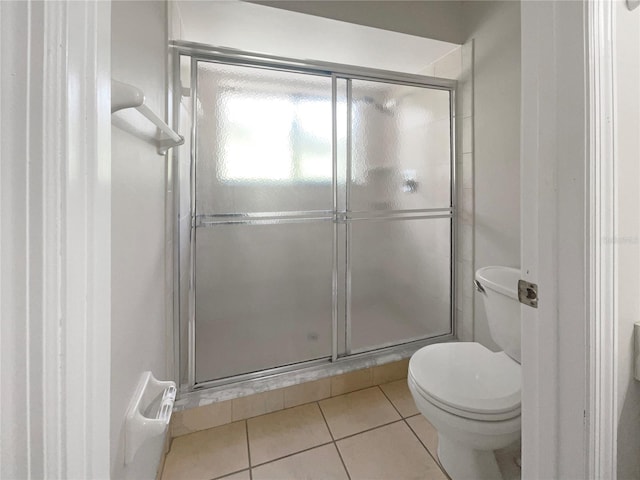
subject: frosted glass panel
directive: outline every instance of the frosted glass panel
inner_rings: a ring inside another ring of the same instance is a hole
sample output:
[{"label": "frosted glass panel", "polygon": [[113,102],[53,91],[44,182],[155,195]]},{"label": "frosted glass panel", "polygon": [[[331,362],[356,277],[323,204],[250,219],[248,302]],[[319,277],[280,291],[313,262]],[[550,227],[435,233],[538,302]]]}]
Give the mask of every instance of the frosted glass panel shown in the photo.
[{"label": "frosted glass panel", "polygon": [[333,231],[331,222],[265,225],[224,225],[197,229],[196,250],[196,381],[200,382],[323,357],[331,356],[332,282],[332,239]]},{"label": "frosted glass panel", "polygon": [[331,153],[332,129],[331,78],[247,67],[198,62],[197,77],[197,118],[196,189],[198,214],[324,210],[332,209],[332,157]]},{"label": "frosted glass panel", "polygon": [[[441,90],[337,77],[333,99],[331,77],[196,60],[193,84],[196,129],[195,156],[195,214],[199,216],[195,230],[195,382],[201,383],[313,360],[331,358],[334,334],[338,355],[361,352],[451,333],[451,218],[411,219],[425,214],[419,210],[451,206],[450,92]],[[323,211],[324,215],[298,215],[292,223],[291,212]],[[246,224],[234,223],[245,214],[271,212],[267,215],[245,215]],[[338,329],[332,333],[334,314]],[[334,173],[332,151],[336,156]]]},{"label": "frosted glass panel", "polygon": [[351,327],[352,351],[362,351],[428,337],[451,333],[450,258],[450,219],[429,219],[374,222],[370,221],[354,222],[351,226]]},{"label": "frosted glass panel", "polygon": [[350,209],[354,211],[399,210],[448,207],[450,203],[450,175],[451,169],[449,92],[440,90],[367,81],[353,80],[351,111],[352,150],[351,197]]}]

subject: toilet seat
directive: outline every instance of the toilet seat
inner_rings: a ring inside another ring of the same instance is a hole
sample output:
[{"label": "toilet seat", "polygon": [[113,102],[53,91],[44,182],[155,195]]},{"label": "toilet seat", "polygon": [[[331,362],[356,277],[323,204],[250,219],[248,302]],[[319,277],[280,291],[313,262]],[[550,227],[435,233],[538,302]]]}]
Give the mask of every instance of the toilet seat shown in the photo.
[{"label": "toilet seat", "polygon": [[521,395],[521,376],[520,365],[502,352],[493,352],[482,345],[474,342],[433,344],[419,350],[412,356],[409,366],[408,379],[418,394],[434,405],[452,414],[466,418],[485,421],[499,421],[514,418],[520,415]]}]

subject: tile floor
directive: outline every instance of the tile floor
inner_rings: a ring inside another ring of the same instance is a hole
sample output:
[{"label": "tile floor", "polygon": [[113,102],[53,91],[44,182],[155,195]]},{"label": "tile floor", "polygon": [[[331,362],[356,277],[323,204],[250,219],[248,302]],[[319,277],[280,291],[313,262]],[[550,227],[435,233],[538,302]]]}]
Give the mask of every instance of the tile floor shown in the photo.
[{"label": "tile floor", "polygon": [[162,480],[211,480],[215,479],[240,480],[273,480],[382,479],[413,479],[444,480],[448,478],[436,462],[437,434],[427,420],[419,415],[404,379],[295,407],[174,438],[165,461]]}]

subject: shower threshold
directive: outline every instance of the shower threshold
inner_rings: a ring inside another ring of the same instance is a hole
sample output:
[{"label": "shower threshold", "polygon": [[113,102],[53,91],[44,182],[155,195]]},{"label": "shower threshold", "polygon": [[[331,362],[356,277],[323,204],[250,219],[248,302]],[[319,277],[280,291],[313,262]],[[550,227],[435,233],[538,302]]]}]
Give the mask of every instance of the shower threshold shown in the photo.
[{"label": "shower threshold", "polygon": [[198,384],[194,387],[182,386],[174,407],[174,412],[207,405],[259,393],[287,387],[377,366],[409,358],[416,351],[424,346],[431,344],[457,341],[454,335],[448,334],[441,336],[435,337],[339,358],[334,362],[329,358],[310,361],[245,375]]}]

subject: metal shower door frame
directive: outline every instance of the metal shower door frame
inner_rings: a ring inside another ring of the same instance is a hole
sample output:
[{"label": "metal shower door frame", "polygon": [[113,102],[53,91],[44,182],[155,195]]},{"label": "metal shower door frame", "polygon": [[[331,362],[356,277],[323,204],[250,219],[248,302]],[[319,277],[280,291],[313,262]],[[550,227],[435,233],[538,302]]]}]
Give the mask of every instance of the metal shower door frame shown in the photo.
[{"label": "metal shower door frame", "polygon": [[[172,81],[180,87],[180,56],[190,57],[190,94],[192,101],[190,168],[190,258],[189,302],[186,343],[180,336],[181,326],[185,319],[180,316],[181,308],[174,308],[175,325],[174,332],[174,351],[176,355],[176,379],[183,393],[242,381],[246,381],[320,365],[327,362],[338,362],[354,357],[368,358],[380,352],[388,352],[412,344],[420,345],[455,338],[456,332],[456,268],[457,216],[455,114],[455,95],[457,82],[453,80],[324,62],[305,61],[210,46],[191,42],[175,41],[170,43],[174,69]],[[316,75],[331,78],[332,106],[332,212],[293,212],[289,219],[283,218],[277,219],[278,213],[268,217],[261,215],[231,215],[224,223],[250,223],[275,219],[279,222],[306,220],[309,214],[328,214],[312,217],[317,220],[331,220],[333,224],[332,281],[331,356],[327,357],[206,382],[196,382],[195,367],[195,296],[196,292],[195,265],[196,229],[201,222],[196,213],[196,177],[197,109],[195,104],[198,90],[197,71],[198,62],[216,63]],[[351,352],[350,297],[350,226],[353,221],[366,220],[402,220],[408,217],[397,217],[361,218],[349,211],[351,156],[351,80],[363,80],[449,91],[450,147],[450,207],[390,212],[397,214],[413,213],[412,219],[450,218],[450,238],[450,334],[426,338],[361,352]],[[338,208],[337,85],[338,80],[345,80],[347,87],[347,146],[345,200],[347,208],[341,213]],[[339,347],[339,227],[345,225],[345,318],[344,333],[345,351],[341,353]],[[182,378],[181,352],[187,348],[187,379]],[[179,237],[174,243],[174,258],[179,256]],[[174,259],[179,279],[181,265]],[[181,298],[179,293],[174,297],[174,306]],[[178,109],[174,107],[174,125],[177,120],[176,113]],[[179,189],[174,189],[174,195],[178,195]]]}]

